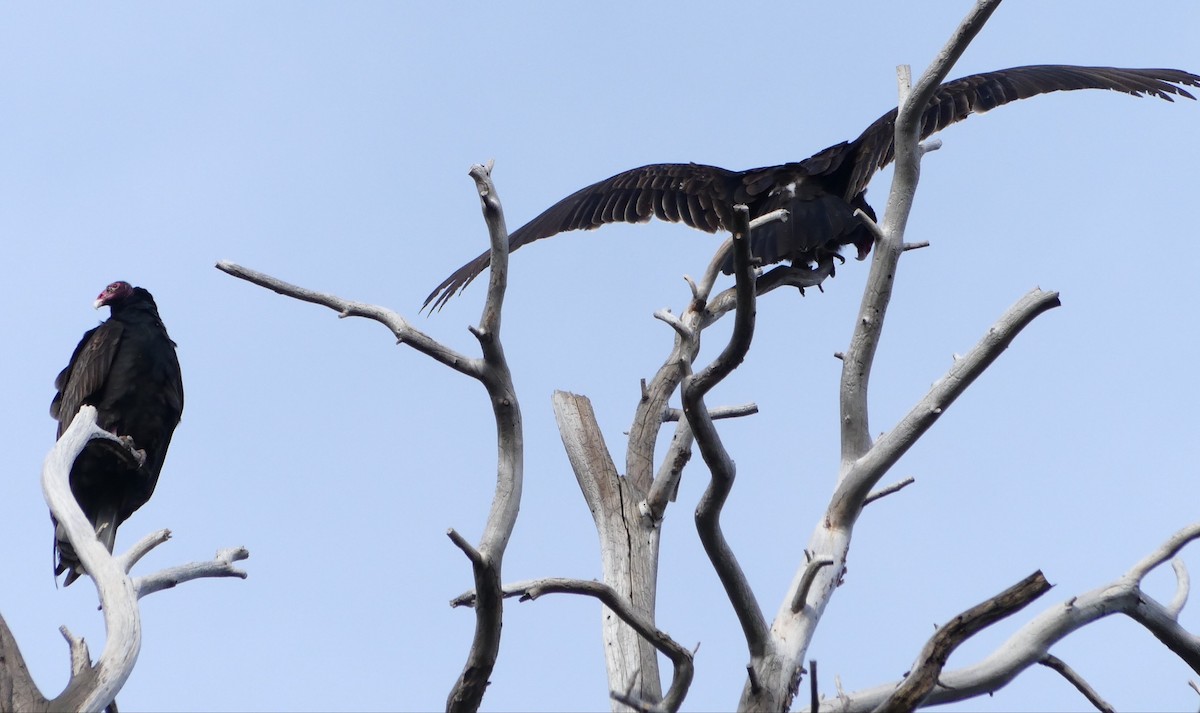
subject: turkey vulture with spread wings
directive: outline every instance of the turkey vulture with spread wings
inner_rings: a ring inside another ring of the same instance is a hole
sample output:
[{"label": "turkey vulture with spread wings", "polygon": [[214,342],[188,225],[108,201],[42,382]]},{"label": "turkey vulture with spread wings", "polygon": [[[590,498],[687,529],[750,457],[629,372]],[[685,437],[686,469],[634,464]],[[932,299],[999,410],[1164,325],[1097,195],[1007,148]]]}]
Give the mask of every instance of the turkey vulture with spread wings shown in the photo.
[{"label": "turkey vulture with spread wings", "polygon": [[[897,112],[893,109],[870,125],[857,139],[832,146],[803,161],[739,172],[700,164],[654,164],[626,171],[582,189],[559,201],[509,236],[509,251],[564,231],[594,229],[613,222],[642,223],[654,217],[712,233],[731,229],[733,205],[747,204],[751,219],[783,207],[790,212],[790,220],[769,222],[751,233],[752,254],[766,265],[788,259],[796,266],[805,266],[839,256],[841,246],[854,244],[859,260],[866,257],[873,243],[873,235],[853,211],[861,209],[874,220],[874,213],[865,200],[865,188],[876,171],[894,160],[894,124]],[[968,76],[940,85],[921,117],[921,140],[967,116],[1019,100],[1050,92],[1086,89],[1104,89],[1173,101],[1172,95],[1195,99],[1178,84],[1200,88],[1200,76],[1174,69],[1132,69],[1039,64]],[[423,307],[439,308],[489,266],[491,253],[485,252],[450,275],[427,298]],[[728,258],[723,271],[733,272]]]},{"label": "turkey vulture with spread wings", "polygon": [[[58,422],[58,437],[62,436],[83,404],[96,407],[98,426],[118,436],[129,437],[146,458],[140,466],[109,441],[91,440],[75,461],[70,474],[71,490],[102,543],[112,553],[117,527],[151,498],[174,430],[180,419],[184,401],[181,373],[174,345],[159,315],[152,295],[144,289],[119,280],[107,286],[93,304],[97,309],[107,304],[112,311],[109,319],[84,334],[67,367],[55,379],[56,393],[49,411]],[[65,584],[69,585],[85,571],[61,528],[56,524],[57,575],[67,572]]]}]

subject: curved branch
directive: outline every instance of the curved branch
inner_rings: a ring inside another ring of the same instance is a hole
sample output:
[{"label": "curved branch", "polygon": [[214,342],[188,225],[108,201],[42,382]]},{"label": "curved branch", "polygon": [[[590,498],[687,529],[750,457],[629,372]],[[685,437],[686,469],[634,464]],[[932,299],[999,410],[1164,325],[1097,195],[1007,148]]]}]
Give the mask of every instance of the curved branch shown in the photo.
[{"label": "curved branch", "polygon": [[734,327],[729,343],[717,358],[697,375],[685,378],[681,387],[684,411],[701,453],[711,472],[711,481],[696,509],[695,520],[700,539],[741,623],[751,656],[756,659],[765,653],[769,644],[767,624],[751,588],[720,528],[720,514],[735,479],[735,467],[720,439],[703,399],[709,390],[734,370],[744,359],[753,337],[756,307],[753,269],[750,259],[748,209],[740,205],[735,207],[734,259],[737,299]]},{"label": "curved branch", "polygon": [[447,366],[474,378],[481,378],[482,363],[457,353],[416,329],[400,314],[379,306],[350,301],[331,294],[314,291],[288,283],[272,276],[244,267],[229,261],[223,260],[216,263],[216,268],[232,276],[292,298],[324,306],[338,313],[339,318],[360,317],[377,321],[391,331],[399,343],[403,343]]},{"label": "curved branch", "polygon": [[[696,292],[697,299],[706,300],[711,292],[720,273],[728,254],[733,247],[733,236],[729,237],[718,248],[703,275]],[[752,231],[765,224],[776,221],[786,222],[791,218],[788,210],[780,208],[761,215],[750,221],[748,228]]]},{"label": "curved branch", "polygon": [[[648,386],[644,388],[631,428],[626,459],[626,475],[643,493],[650,492],[654,479],[654,451],[661,425],[659,417],[666,409],[667,402],[691,369],[700,347],[700,333],[736,306],[736,287],[728,289],[708,303],[709,296],[726,253],[733,243],[731,237],[718,249],[699,285],[688,280],[692,287],[692,302],[682,315],[675,317],[661,310],[655,317],[670,324],[677,334],[672,351]],[[788,211],[780,209],[760,216],[750,223],[751,230],[770,221],[788,219]],[[665,506],[665,500],[657,499],[657,505]]]},{"label": "curved branch", "polygon": [[1157,549],[1135,564],[1125,575],[1139,583],[1149,572],[1175,556],[1187,545],[1200,537],[1200,523],[1196,523],[1181,529],[1175,533]]},{"label": "curved branch", "polygon": [[[544,578],[505,585],[502,589],[503,598],[519,597],[521,601],[534,600],[545,594],[563,593],[590,596],[599,600],[659,651],[672,661],[674,672],[671,685],[658,708],[668,711],[677,711],[685,698],[694,674],[692,653],[673,640],[669,635],[657,628],[653,621],[612,588],[602,582],[564,578]],[[475,592],[468,592],[452,600],[450,606],[474,606]]]},{"label": "curved branch", "polygon": [[[668,501],[674,501],[683,470],[691,458],[694,437],[690,427],[681,409],[667,408],[663,414],[663,422],[678,421],[677,427],[662,463],[656,475],[651,490],[641,508],[656,523],[663,519]],[[710,415],[713,420],[739,417],[756,414],[758,410],[757,404],[750,403],[741,406],[721,407],[710,411]]]},{"label": "curved branch", "polygon": [[916,664],[904,680],[887,699],[876,707],[875,713],[885,713],[889,711],[911,712],[917,708],[933,689],[948,658],[958,646],[988,626],[1019,611],[1051,588],[1042,573],[1038,571],[997,595],[965,611],[940,628],[924,647],[918,656]]},{"label": "curved branch", "polygon": [[116,558],[125,573],[129,573],[139,560],[155,548],[169,540],[171,536],[170,530],[162,529],[144,537],[136,543],[128,550]]},{"label": "curved branch", "polygon": [[94,530],[71,493],[69,478],[73,462],[92,439],[104,439],[122,443],[115,436],[96,425],[97,412],[94,406],[84,405],[48,454],[43,465],[42,480],[43,493],[53,516],[64,529],[82,564],[97,586],[106,628],[105,646],[94,668],[94,678],[76,705],[80,710],[100,710],[112,702],[132,671],[137,659],[141,642],[141,624],[135,588],[116,558],[112,557],[95,536]]},{"label": "curved branch", "polygon": [[1177,584],[1176,592],[1171,601],[1167,606],[1167,611],[1172,617],[1177,619],[1186,603],[1189,596],[1190,588],[1190,577],[1185,564],[1181,558],[1176,558],[1172,560],[1172,567],[1176,575]]},{"label": "curved branch", "polygon": [[[1172,536],[1165,544],[1117,580],[1053,606],[1032,619],[981,661],[973,665],[942,673],[939,683],[924,701],[922,705],[934,705],[963,700],[998,690],[1014,679],[1029,666],[1039,663],[1053,645],[1074,631],[1114,613],[1122,613],[1144,625],[1196,672],[1200,672],[1200,638],[1183,629],[1165,607],[1146,595],[1139,586],[1147,562],[1156,560],[1160,564],[1187,543],[1200,538],[1200,523],[1195,523]],[[895,682],[821,701],[820,710],[825,713],[875,710],[901,683]]]},{"label": "curved branch", "polygon": [[508,237],[501,204],[493,181],[489,166],[474,165],[469,173],[476,183],[492,247],[492,267],[487,298],[479,328],[471,330],[480,342],[483,358],[478,365],[478,377],[487,390],[496,422],[498,455],[496,489],[475,557],[470,557],[479,601],[476,607],[476,628],[462,673],[447,696],[447,711],[476,711],[480,705],[498,656],[502,627],[503,604],[500,589],[503,556],[518,515],[523,483],[523,429],[521,411],[500,338],[501,311],[507,280],[507,251]]},{"label": "curved branch", "polygon": [[1048,653],[1038,663],[1058,672],[1079,691],[1094,706],[1102,713],[1115,713],[1114,708],[1109,704],[1076,672],[1062,660]]}]

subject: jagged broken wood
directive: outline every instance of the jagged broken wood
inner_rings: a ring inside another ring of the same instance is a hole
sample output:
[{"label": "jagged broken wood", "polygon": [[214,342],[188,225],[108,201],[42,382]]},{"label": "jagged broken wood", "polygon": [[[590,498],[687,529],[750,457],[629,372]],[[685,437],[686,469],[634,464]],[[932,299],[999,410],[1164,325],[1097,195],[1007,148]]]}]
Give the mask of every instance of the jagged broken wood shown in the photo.
[{"label": "jagged broken wood", "polygon": [[[557,425],[574,474],[589,510],[592,514],[599,539],[603,581],[634,610],[652,622],[655,605],[660,530],[639,512],[638,505],[645,496],[630,479],[620,477],[612,460],[589,400],[583,396],[556,390],[552,400]],[[627,690],[629,696],[643,701],[657,702],[663,696],[656,653],[653,645],[622,617],[616,615],[606,607],[602,609],[602,633],[608,678],[611,690]]]}]

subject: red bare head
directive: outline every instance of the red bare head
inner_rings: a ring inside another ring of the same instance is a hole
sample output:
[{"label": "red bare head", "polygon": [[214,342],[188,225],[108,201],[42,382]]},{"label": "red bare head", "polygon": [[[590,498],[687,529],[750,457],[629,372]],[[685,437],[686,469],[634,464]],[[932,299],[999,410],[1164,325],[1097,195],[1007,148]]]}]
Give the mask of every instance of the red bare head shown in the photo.
[{"label": "red bare head", "polygon": [[128,282],[122,281],[117,281],[110,284],[99,294],[94,303],[94,308],[98,309],[103,306],[108,305],[119,304],[133,294],[134,289]]}]

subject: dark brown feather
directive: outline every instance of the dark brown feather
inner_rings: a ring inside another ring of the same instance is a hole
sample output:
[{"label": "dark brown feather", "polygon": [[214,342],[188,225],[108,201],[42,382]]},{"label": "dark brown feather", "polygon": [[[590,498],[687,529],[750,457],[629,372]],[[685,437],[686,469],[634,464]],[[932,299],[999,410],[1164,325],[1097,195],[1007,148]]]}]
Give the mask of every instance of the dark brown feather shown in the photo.
[{"label": "dark brown feather", "polygon": [[[872,176],[894,159],[895,108],[872,123],[856,140],[831,146],[800,162],[739,172],[698,164],[655,164],[620,173],[568,195],[509,236],[509,251],[565,231],[594,229],[612,222],[643,223],[653,217],[710,232],[729,229],[733,205],[747,203],[753,218],[781,207],[792,212],[789,221],[765,224],[752,234],[751,250],[765,265],[785,260],[806,264],[818,261],[846,245],[856,245],[860,259],[870,251],[872,235],[853,212],[856,207],[875,218],[863,195]],[[1084,89],[1105,89],[1173,101],[1173,96],[1195,98],[1181,86],[1200,87],[1200,77],[1180,70],[1042,65],[1014,68],[964,77],[940,85],[922,115],[921,139],[972,115],[1039,94]],[[490,265],[487,251],[449,275],[426,299],[423,308],[438,309]]]}]

